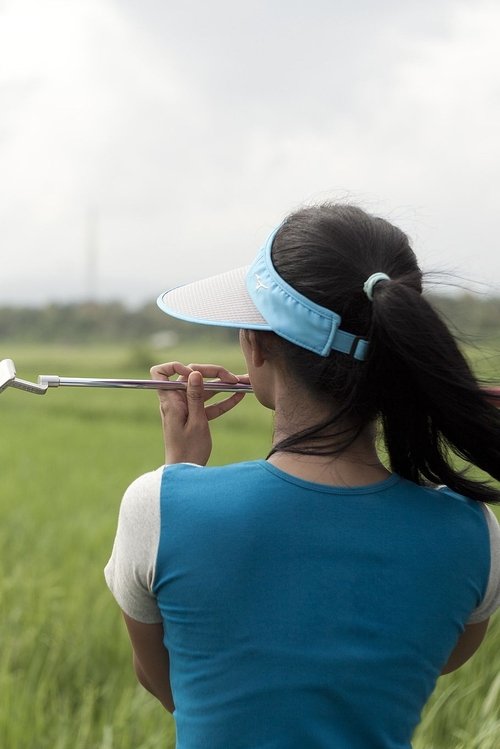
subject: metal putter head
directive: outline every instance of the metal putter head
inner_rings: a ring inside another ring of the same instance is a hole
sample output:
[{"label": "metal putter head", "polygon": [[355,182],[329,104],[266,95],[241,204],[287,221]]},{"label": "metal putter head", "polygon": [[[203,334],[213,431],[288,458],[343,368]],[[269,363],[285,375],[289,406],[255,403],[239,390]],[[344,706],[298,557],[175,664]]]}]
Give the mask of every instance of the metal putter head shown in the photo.
[{"label": "metal putter head", "polygon": [[9,386],[35,394],[43,394],[47,391],[48,385],[44,383],[35,383],[17,378],[14,364],[11,359],[5,359],[0,362],[0,393]]},{"label": "metal putter head", "polygon": [[16,372],[13,361],[10,359],[5,359],[0,362],[0,393],[12,384],[15,379]]}]

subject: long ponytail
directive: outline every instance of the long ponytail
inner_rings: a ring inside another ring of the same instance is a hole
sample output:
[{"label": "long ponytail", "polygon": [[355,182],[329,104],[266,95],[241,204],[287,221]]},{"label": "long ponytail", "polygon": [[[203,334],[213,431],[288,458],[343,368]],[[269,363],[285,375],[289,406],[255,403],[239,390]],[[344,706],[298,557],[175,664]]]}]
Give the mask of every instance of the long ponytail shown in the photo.
[{"label": "long ponytail", "polygon": [[487,399],[464,356],[446,325],[424,296],[403,279],[379,282],[373,290],[372,319],[369,333],[370,347],[366,376],[377,385],[373,394],[381,418],[386,446],[392,470],[417,483],[429,482],[445,484],[457,492],[478,500],[493,502],[499,499],[499,492],[488,481],[470,477],[470,466],[456,467],[457,458],[480,469],[493,478],[500,479],[500,412]]}]

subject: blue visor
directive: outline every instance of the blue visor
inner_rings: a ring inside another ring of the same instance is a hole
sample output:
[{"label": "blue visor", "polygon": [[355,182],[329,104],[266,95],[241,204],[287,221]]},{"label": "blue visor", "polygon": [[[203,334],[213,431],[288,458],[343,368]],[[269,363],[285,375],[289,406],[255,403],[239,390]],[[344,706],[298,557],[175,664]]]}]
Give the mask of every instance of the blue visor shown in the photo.
[{"label": "blue visor", "polygon": [[322,356],[328,356],[334,350],[350,355],[359,360],[365,360],[369,341],[340,329],[341,319],[340,315],[309,300],[288,284],[277,272],[272,264],[271,253],[272,244],[278,229],[271,234],[263,248],[249,269],[246,278],[246,288],[255,306],[269,325],[272,331],[289,341]]}]

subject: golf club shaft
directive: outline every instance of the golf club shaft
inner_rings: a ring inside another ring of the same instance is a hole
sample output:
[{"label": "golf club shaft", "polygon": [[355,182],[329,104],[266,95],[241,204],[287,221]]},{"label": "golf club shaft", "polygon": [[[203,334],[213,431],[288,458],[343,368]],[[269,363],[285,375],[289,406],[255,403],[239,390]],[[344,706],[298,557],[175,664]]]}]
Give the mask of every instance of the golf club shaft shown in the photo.
[{"label": "golf club shaft", "polygon": [[[91,378],[61,377],[54,375],[39,375],[38,380],[39,385],[43,387],[81,387],[104,388],[146,389],[151,390],[186,390],[186,382],[178,380],[146,380],[124,379]],[[215,392],[253,392],[250,385],[243,383],[226,383],[218,381],[205,381],[203,384],[204,390]]]}]

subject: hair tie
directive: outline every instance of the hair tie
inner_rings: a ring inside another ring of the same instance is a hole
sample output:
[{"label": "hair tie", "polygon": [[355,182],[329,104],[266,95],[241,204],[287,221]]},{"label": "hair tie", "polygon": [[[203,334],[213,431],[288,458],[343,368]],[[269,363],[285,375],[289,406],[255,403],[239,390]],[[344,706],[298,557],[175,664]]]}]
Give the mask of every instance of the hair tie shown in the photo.
[{"label": "hair tie", "polygon": [[370,301],[373,301],[373,293],[374,287],[379,281],[386,280],[391,280],[389,276],[382,272],[376,272],[369,277],[366,281],[363,286],[363,290],[366,295]]}]

